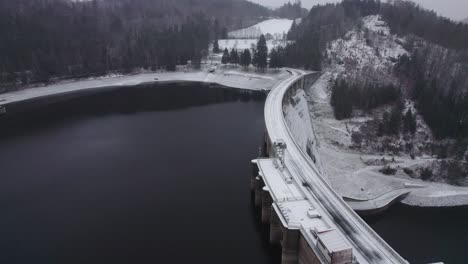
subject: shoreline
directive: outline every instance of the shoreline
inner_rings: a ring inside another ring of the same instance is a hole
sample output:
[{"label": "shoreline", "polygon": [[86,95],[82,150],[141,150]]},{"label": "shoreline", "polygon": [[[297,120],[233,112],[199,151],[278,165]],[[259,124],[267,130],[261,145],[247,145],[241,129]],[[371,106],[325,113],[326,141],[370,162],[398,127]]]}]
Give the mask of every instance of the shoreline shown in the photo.
[{"label": "shoreline", "polygon": [[195,82],[219,85],[229,88],[259,91],[263,91],[271,89],[276,83],[287,77],[290,74],[284,70],[273,73],[258,74],[252,71],[244,72],[240,68],[236,67],[232,68],[228,66],[226,67],[219,67],[213,74],[205,70],[184,72],[165,72],[143,73],[131,75],[95,78],[84,80],[78,80],[54,84],[32,88],[27,88],[0,94],[0,107],[4,108],[10,104],[28,100],[57,95],[66,95],[79,92],[83,92],[101,89],[140,85],[147,84],[164,84],[190,82]]}]

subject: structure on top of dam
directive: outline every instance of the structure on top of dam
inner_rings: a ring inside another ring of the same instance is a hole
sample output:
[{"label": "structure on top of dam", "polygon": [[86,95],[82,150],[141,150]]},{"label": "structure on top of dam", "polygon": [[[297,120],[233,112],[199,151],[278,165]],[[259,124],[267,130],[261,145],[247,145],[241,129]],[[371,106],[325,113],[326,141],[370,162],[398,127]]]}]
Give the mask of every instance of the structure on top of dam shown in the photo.
[{"label": "structure on top of dam", "polygon": [[[348,263],[408,263],[365,223],[333,189],[322,176],[314,150],[316,142],[311,138],[303,138],[297,131],[293,131],[285,117],[289,105],[297,105],[301,103],[295,96],[303,92],[304,87],[312,84],[318,78],[319,73],[307,73],[296,70],[291,70],[292,76],[278,84],[270,93],[266,101],[265,110],[266,128],[263,157],[253,160],[253,171],[251,181],[251,188],[255,195],[255,205],[261,208],[262,222],[270,225],[270,242],[282,244],[282,264],[331,263],[341,264]],[[293,113],[299,118],[305,116],[303,112]]]}]

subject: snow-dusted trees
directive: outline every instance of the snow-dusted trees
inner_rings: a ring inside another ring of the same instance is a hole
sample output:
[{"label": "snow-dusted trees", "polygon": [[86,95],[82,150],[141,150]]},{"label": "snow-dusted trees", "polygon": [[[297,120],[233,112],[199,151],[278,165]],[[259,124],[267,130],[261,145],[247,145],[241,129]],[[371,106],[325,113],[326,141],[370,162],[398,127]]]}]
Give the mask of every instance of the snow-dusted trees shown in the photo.
[{"label": "snow-dusted trees", "polygon": [[228,64],[230,61],[230,57],[229,52],[227,48],[226,47],[223,53],[222,59],[221,60],[222,64]]},{"label": "snow-dusted trees", "polygon": [[307,15],[308,10],[304,8],[303,9],[300,1],[297,1],[293,3],[289,2],[280,7],[274,11],[274,14],[280,17],[288,18],[291,19],[295,19],[299,18],[304,17]]},{"label": "snow-dusted trees", "polygon": [[389,104],[400,101],[401,94],[399,89],[392,85],[367,84],[363,86],[353,85],[355,84],[349,84],[344,80],[337,80],[332,88],[331,103],[334,109],[336,119],[345,119],[351,117],[353,108],[361,109],[368,112],[377,107],[387,104]]},{"label": "snow-dusted trees", "polygon": [[417,126],[416,116],[411,109],[408,109],[404,116],[403,121],[403,132],[406,133],[415,134]]},{"label": "snow-dusted trees", "polygon": [[234,47],[231,51],[229,58],[229,62],[233,64],[239,64],[240,60],[239,53],[238,55],[237,49],[234,49]]},{"label": "snow-dusted trees", "polygon": [[259,39],[258,43],[257,44],[257,49],[254,55],[253,63],[256,67],[260,69],[264,69],[267,67],[268,63],[268,49],[266,41],[265,36],[262,34]]},{"label": "snow-dusted trees", "polygon": [[241,66],[245,67],[246,69],[249,65],[250,66],[252,60],[250,51],[248,50],[250,49],[245,49],[243,53],[241,54],[240,61]]},{"label": "snow-dusted trees", "polygon": [[0,85],[10,87],[24,79],[25,82],[46,81],[51,77],[60,76],[72,77],[104,74],[110,71],[130,71],[136,68],[149,68],[154,69],[163,68],[174,70],[176,65],[182,65],[190,61],[197,63],[214,39],[224,38],[227,34],[227,26],[234,28],[243,26],[254,18],[267,16],[272,12],[266,8],[247,1],[225,0],[101,0],[94,1],[36,0],[7,1],[0,0]]},{"label": "snow-dusted trees", "polygon": [[269,67],[272,68],[276,69],[284,67],[285,65],[286,56],[284,48],[280,47],[272,49],[270,56]]},{"label": "snow-dusted trees", "polygon": [[340,120],[350,118],[353,110],[352,102],[349,97],[351,91],[348,86],[345,82],[339,83],[338,80],[332,88],[331,103],[334,110],[334,114],[336,119]]}]

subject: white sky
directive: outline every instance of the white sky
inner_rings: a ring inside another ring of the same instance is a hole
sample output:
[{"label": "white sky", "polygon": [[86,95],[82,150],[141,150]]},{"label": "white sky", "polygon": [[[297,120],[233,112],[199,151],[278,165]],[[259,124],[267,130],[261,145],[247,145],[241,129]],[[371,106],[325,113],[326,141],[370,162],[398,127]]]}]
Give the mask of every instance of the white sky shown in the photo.
[{"label": "white sky", "polygon": [[[468,0],[411,0],[428,9],[434,10],[441,15],[448,17],[455,20],[461,20],[468,17]],[[270,7],[277,7],[282,5],[288,2],[292,2],[295,0],[248,0]],[[318,4],[322,4],[330,2],[341,2],[341,0],[302,0],[302,6],[309,9],[313,6]]]}]

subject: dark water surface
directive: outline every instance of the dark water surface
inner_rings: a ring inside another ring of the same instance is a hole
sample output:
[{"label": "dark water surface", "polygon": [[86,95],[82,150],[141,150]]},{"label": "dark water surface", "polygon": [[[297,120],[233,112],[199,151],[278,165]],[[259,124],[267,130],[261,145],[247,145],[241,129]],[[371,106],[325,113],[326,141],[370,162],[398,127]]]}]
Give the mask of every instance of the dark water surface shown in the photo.
[{"label": "dark water surface", "polygon": [[[257,156],[264,129],[264,95],[220,88],[210,88],[197,84],[173,85],[144,86],[102,90],[98,93],[88,92],[38,100],[9,106],[8,111],[13,114],[0,118],[0,263],[58,263],[246,263],[278,263],[280,259],[279,251],[268,246],[265,229],[258,224],[258,216],[251,207],[249,188],[250,160]],[[468,263],[468,208],[436,209],[423,209],[397,205],[381,215],[367,218],[367,222],[392,246],[404,257],[413,263],[440,261],[447,263]]]},{"label": "dark water surface", "polygon": [[413,207],[400,204],[393,206],[387,211],[380,215],[371,217],[365,219],[369,224],[384,240],[412,264],[442,262],[446,264],[464,264],[468,263],[468,207],[442,208],[423,208]]},{"label": "dark water surface", "polygon": [[[46,106],[46,101],[33,102],[43,107],[33,113],[17,114],[0,120],[0,263],[266,263],[275,263],[279,258],[276,251],[271,251],[263,237],[250,204],[249,179],[251,171],[250,160],[257,155],[264,128],[263,114],[264,96],[233,90],[209,88],[193,84],[188,86],[165,85],[152,90],[147,87],[118,89],[68,99],[64,102]],[[24,111],[25,104],[9,107],[9,111]]]}]

